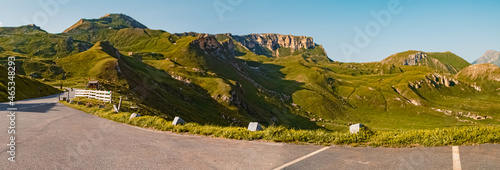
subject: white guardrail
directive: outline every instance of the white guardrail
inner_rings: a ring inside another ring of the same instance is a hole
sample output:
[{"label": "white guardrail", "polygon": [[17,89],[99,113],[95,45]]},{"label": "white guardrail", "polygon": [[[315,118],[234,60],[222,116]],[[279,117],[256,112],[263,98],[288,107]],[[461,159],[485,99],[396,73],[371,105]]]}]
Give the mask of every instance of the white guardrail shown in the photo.
[{"label": "white guardrail", "polygon": [[112,96],[111,91],[105,91],[87,90],[75,90],[75,97],[87,97],[89,98],[101,100],[105,102],[110,102],[111,104],[111,98]]}]

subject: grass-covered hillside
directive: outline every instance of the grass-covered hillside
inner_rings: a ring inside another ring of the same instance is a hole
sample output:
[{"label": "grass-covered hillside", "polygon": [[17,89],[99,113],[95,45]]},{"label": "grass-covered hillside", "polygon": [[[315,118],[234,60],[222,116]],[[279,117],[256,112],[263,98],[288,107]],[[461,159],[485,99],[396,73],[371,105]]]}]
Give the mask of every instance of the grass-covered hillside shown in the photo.
[{"label": "grass-covered hillside", "polygon": [[146,26],[140,23],[129,16],[128,16],[124,14],[106,14],[106,15],[98,19],[82,19],[80,20],[69,28],[62,32],[64,33],[75,32],[88,30],[101,29],[112,29],[135,28],[139,28],[143,29],[147,28]]},{"label": "grass-covered hillside", "polygon": [[[15,101],[20,100],[32,98],[41,97],[62,92],[57,89],[53,88],[53,87],[42,83],[36,80],[32,79],[22,76],[16,75],[14,79],[15,85]],[[9,97],[8,90],[9,85],[8,84],[9,80],[8,77],[8,72],[6,67],[0,66],[0,102],[4,102],[11,101],[7,98]]]},{"label": "grass-covered hillside", "polygon": [[[426,66],[434,69],[442,73],[447,73],[456,74],[462,69],[470,65],[467,61],[453,53],[449,52],[450,51],[444,52],[426,52],[410,50],[403,52],[394,54],[383,60],[381,62],[386,64],[403,65],[409,65]],[[421,54],[420,57],[412,57],[416,54]]]},{"label": "grass-covered hillside", "polygon": [[[415,51],[408,51],[392,55],[380,62],[364,63],[346,63],[336,62],[327,57],[322,46],[314,43],[311,37],[274,34],[254,34],[248,35],[184,33],[174,34],[160,30],[153,30],[129,24],[122,27],[109,27],[115,20],[102,19],[121,15],[110,15],[99,19],[83,21],[99,25],[91,28],[81,24],[62,34],[41,33],[24,37],[10,36],[0,37],[0,46],[7,50],[0,52],[0,56],[19,55],[23,66],[19,74],[35,77],[52,85],[62,84],[72,87],[83,87],[89,79],[100,80],[106,90],[112,90],[116,96],[124,96],[126,100],[140,107],[139,113],[167,118],[179,116],[188,121],[202,124],[233,125],[243,126],[252,121],[257,121],[267,126],[274,124],[303,129],[327,129],[337,131],[346,131],[351,123],[363,123],[375,130],[416,129],[432,129],[439,127],[472,126],[483,124],[500,124],[500,98],[495,90],[500,89],[500,84],[492,79],[498,73],[486,71],[472,77],[468,74],[475,69],[469,63],[451,52],[438,53]],[[59,47],[51,41],[71,39],[73,47],[55,51],[49,55],[37,55],[28,51],[46,46]],[[30,38],[40,42],[29,47],[22,45],[16,47],[27,53],[14,52],[12,41],[21,40],[29,42]],[[79,45],[87,47],[81,52],[75,47]]]}]

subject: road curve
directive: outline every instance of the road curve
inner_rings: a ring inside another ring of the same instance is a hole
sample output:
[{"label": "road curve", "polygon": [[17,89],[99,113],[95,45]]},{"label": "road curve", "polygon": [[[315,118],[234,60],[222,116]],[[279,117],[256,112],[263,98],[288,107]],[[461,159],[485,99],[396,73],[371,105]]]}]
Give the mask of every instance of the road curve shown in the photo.
[{"label": "road curve", "polygon": [[[8,152],[9,135],[7,131],[9,126],[8,105],[4,103],[0,104],[0,122],[1,126],[0,133],[0,168],[5,169],[273,169],[277,168],[288,169],[450,169],[457,168],[456,159],[452,147],[410,148],[377,148],[361,147],[357,148],[336,146],[326,148],[322,146],[308,145],[298,145],[253,141],[232,140],[149,130],[111,121],[73,109],[57,103],[57,94],[48,97],[26,100],[17,102],[16,123],[16,162],[8,161]],[[498,169],[500,165],[500,145],[492,144],[457,147],[459,156],[458,166],[464,169]]]}]

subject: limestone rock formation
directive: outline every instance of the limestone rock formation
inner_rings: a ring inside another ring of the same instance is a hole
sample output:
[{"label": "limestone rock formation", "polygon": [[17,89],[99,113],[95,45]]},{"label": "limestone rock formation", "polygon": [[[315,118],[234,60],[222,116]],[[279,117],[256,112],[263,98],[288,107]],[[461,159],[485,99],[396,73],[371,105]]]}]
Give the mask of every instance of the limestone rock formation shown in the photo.
[{"label": "limestone rock formation", "polygon": [[[231,35],[234,39],[250,50],[262,55],[266,55],[265,51],[271,52],[271,54],[275,54],[279,48],[289,48],[292,52],[299,49],[310,49],[318,46],[313,42],[313,38],[304,36],[300,36],[277,34],[267,33],[265,34],[252,34],[239,36],[235,35]],[[276,55],[279,56],[279,53]]]},{"label": "limestone rock formation", "polygon": [[418,64],[420,60],[425,59],[423,58],[427,58],[427,54],[421,52],[417,52],[419,53],[409,55],[408,58],[405,59],[402,63],[402,65],[408,65],[413,66]]},{"label": "limestone rock formation", "polygon": [[232,40],[228,39],[227,41],[219,42],[216,37],[215,35],[209,34],[199,34],[196,40],[192,41],[191,44],[206,52],[206,53],[210,53],[216,56],[218,56],[224,58],[234,57],[234,45]]}]

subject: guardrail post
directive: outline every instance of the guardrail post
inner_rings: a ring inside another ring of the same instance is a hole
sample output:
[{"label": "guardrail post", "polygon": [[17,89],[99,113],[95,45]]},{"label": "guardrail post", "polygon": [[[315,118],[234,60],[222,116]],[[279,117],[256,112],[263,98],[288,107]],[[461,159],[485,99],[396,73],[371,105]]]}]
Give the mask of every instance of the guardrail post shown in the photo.
[{"label": "guardrail post", "polygon": [[122,101],[122,96],[120,96],[120,98],[118,106],[118,111],[120,109]]}]

